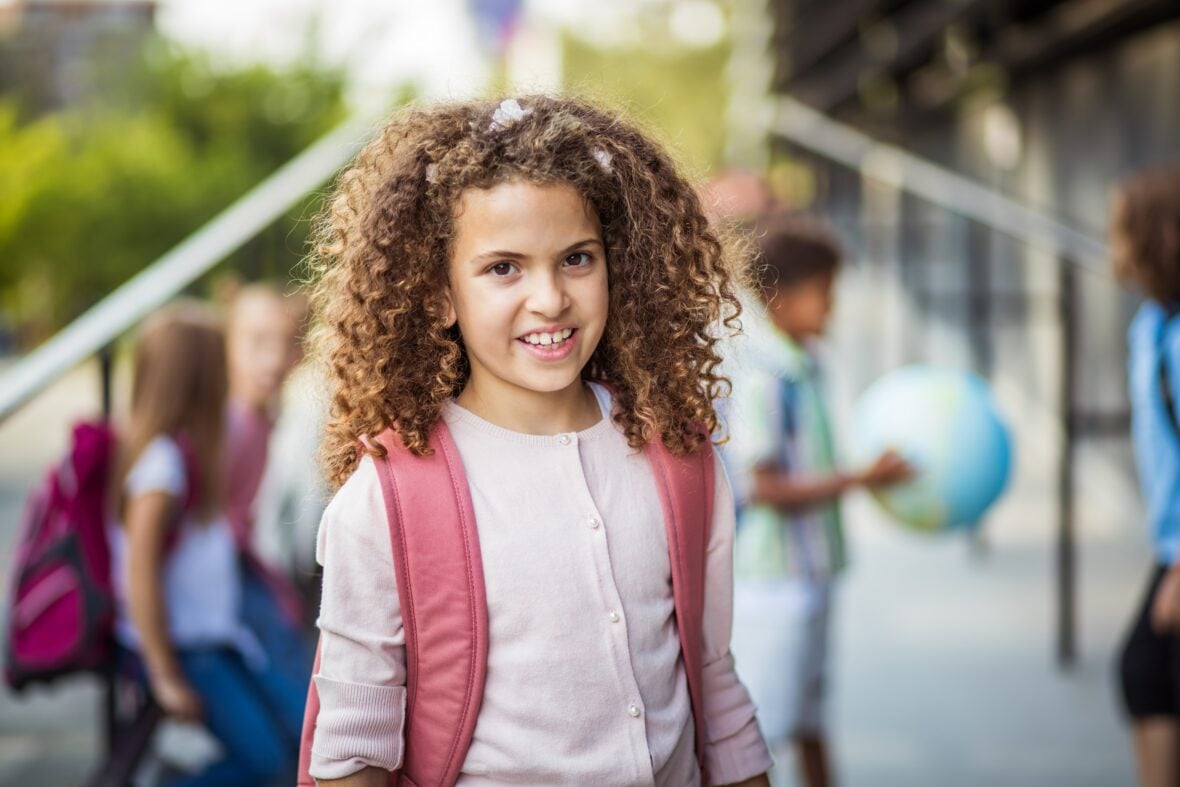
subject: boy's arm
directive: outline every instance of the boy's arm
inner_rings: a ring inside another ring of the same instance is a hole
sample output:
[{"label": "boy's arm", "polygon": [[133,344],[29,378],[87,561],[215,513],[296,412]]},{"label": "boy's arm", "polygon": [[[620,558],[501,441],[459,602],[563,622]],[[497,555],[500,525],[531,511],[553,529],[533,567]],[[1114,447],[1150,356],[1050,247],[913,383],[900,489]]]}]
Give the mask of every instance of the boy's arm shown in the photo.
[{"label": "boy's arm", "polygon": [[783,470],[776,466],[766,465],[756,467],[753,472],[750,494],[751,502],[787,510],[796,510],[834,501],[852,488],[864,486],[871,488],[893,484],[906,480],[913,475],[913,468],[899,455],[892,451],[886,451],[877,458],[872,465],[861,471],[849,473],[840,471],[818,476],[805,476]]},{"label": "boy's arm", "polygon": [[859,481],[855,475],[837,472],[826,475],[809,477],[770,466],[763,466],[753,470],[750,497],[751,503],[771,506],[782,509],[796,510],[834,501],[850,489],[858,485]]}]

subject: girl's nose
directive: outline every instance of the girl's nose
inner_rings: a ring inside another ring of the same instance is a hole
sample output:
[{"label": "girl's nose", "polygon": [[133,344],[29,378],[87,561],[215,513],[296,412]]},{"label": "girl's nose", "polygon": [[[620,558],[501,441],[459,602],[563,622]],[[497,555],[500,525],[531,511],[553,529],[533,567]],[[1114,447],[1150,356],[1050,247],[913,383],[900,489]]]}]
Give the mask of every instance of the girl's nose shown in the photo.
[{"label": "girl's nose", "polygon": [[548,273],[534,276],[527,305],[531,312],[551,317],[555,317],[561,314],[566,308],[568,304],[567,295],[558,276]]}]

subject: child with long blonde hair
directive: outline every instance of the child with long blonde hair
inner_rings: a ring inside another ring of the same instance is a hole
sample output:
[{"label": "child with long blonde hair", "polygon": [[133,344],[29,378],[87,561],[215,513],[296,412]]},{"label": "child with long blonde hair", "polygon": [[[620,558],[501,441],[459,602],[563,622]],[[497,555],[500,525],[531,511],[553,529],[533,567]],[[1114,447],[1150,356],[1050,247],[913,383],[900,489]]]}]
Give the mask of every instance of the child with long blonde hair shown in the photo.
[{"label": "child with long blonde hair", "polygon": [[140,655],[152,696],[167,713],[182,720],[202,722],[224,747],[224,756],[199,773],[183,776],[177,785],[263,785],[293,772],[304,688],[277,674],[241,620],[241,578],[233,535],[222,510],[222,450],[227,381],[224,339],[220,326],[207,309],[193,302],[168,306],[145,322],[136,346],[130,413],[121,431],[114,516],[108,530],[117,603],[116,636],[122,645]]},{"label": "child with long blonde hair", "polygon": [[[659,146],[615,114],[575,99],[533,96],[406,109],[393,118],[341,177],[319,240],[314,294],[321,358],[330,371],[332,418],[323,450],[329,480],[340,487],[322,521],[317,552],[324,569],[318,699],[309,771],[321,783],[384,784],[417,755],[405,743],[413,727],[414,661],[407,662],[407,600],[400,595],[377,462],[387,453],[376,437],[391,430],[413,456],[429,455],[440,430],[456,445],[478,530],[488,626],[486,668],[473,733],[461,743],[459,784],[764,784],[770,758],[729,652],[734,514],[731,492],[709,442],[718,421],[712,403],[726,385],[718,373],[717,324],[733,325],[738,309],[727,261],[691,187]],[[643,452],[657,442],[676,463],[703,458],[716,485],[706,490],[703,608],[687,614],[679,601],[672,545],[657,478]],[[682,651],[685,630],[699,631],[699,654]],[[426,531],[440,523],[404,521],[402,528]]]}]

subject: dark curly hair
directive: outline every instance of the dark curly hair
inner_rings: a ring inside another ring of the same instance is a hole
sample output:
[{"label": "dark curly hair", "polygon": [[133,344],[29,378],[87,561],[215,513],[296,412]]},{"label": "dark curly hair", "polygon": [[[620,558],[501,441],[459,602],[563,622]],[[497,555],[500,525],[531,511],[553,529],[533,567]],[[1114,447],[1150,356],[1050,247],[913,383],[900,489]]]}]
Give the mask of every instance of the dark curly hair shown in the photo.
[{"label": "dark curly hair", "polygon": [[1111,215],[1111,244],[1114,269],[1120,279],[1138,287],[1149,297],[1163,304],[1180,304],[1180,162],[1143,172],[1124,181],[1116,194]]},{"label": "dark curly hair", "polygon": [[790,288],[812,277],[823,274],[832,275],[839,270],[842,258],[841,245],[826,224],[813,216],[793,211],[780,210],[765,215],[756,221],[754,228],[757,251],[753,274],[763,300],[769,302],[780,288]]},{"label": "dark curly hair", "polygon": [[326,365],[331,381],[331,416],[321,454],[327,477],[338,486],[358,465],[357,440],[393,426],[412,452],[428,453],[428,439],[445,402],[462,391],[470,370],[458,326],[448,326],[444,297],[454,238],[454,210],[461,192],[518,179],[537,184],[569,183],[580,193],[601,223],[608,265],[609,303],[605,333],[582,374],[611,384],[618,405],[614,420],[635,449],[658,437],[676,454],[697,449],[718,426],[712,400],[728,391],[728,381],[719,374],[721,333],[736,330],[739,308],[730,259],[706,220],[694,189],[658,144],[618,115],[582,100],[538,95],[519,99],[525,114],[512,122],[492,123],[499,101],[484,100],[406,108],[394,116],[342,174],[320,221],[311,262],[316,355]]}]

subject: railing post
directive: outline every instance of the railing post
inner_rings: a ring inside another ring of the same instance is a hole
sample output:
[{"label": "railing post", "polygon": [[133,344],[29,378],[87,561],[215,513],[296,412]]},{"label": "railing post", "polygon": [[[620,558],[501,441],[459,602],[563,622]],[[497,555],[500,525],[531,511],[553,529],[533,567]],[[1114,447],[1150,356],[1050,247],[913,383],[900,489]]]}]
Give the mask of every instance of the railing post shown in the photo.
[{"label": "railing post", "polygon": [[1058,480],[1057,591],[1057,661],[1059,668],[1069,669],[1076,665],[1076,628],[1075,509],[1074,503],[1075,489],[1074,469],[1078,423],[1078,414],[1074,395],[1078,360],[1077,281],[1073,263],[1069,258],[1061,258],[1059,309],[1061,337],[1060,404],[1062,434]]},{"label": "railing post", "polygon": [[969,219],[967,226],[966,307],[968,323],[967,328],[973,364],[982,378],[990,379],[994,370],[994,352],[991,331],[992,314],[991,247],[991,229]]},{"label": "railing post", "polygon": [[[114,752],[117,741],[117,732],[118,718],[117,699],[118,685],[114,665],[108,665],[103,674],[103,744],[108,757]],[[114,352],[112,344],[107,344],[97,354],[99,369],[100,398],[103,418],[109,422],[112,416],[113,406],[113,372]]]},{"label": "railing post", "polygon": [[110,419],[113,411],[113,396],[112,381],[114,356],[113,345],[108,344],[101,349],[97,356],[99,362],[100,384],[102,415],[106,419]]}]

